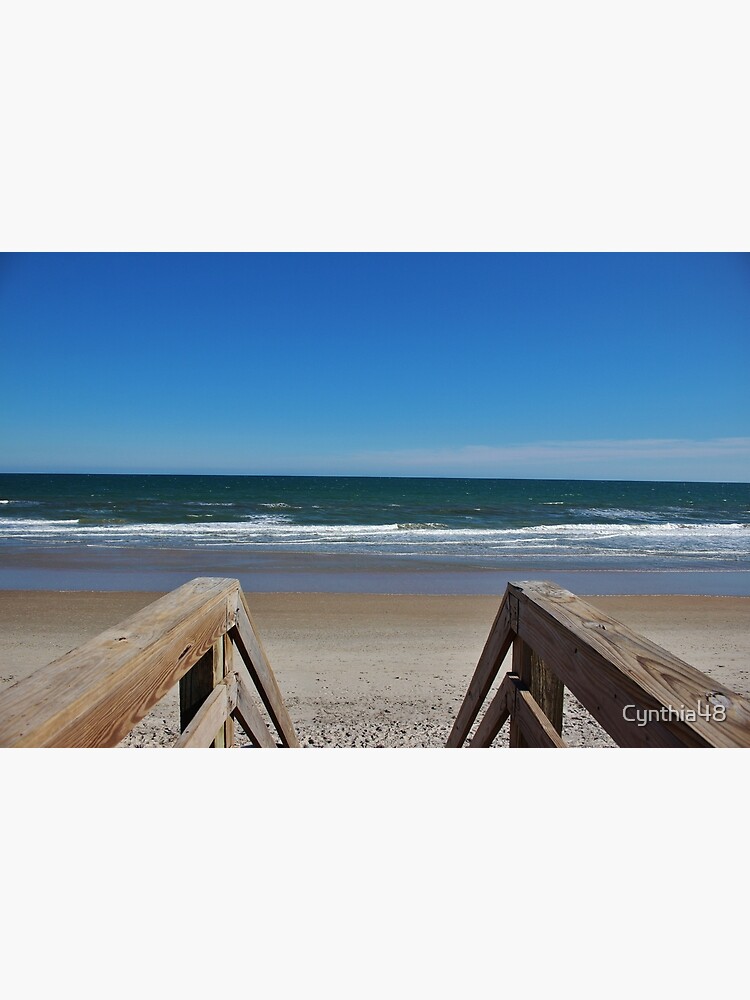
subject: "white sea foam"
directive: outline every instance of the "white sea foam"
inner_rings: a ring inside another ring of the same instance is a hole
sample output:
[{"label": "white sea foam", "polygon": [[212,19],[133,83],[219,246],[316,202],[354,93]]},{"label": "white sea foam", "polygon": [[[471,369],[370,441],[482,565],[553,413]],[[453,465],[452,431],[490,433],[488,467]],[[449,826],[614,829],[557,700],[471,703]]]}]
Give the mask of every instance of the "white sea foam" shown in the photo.
[{"label": "white sea foam", "polygon": [[397,525],[398,530],[403,531],[448,530],[449,526],[439,522],[415,523],[406,522],[402,524],[401,523]]},{"label": "white sea foam", "polygon": [[533,525],[517,528],[449,527],[439,522],[356,525],[293,524],[286,515],[249,515],[240,522],[217,521],[182,524],[82,524],[76,519],[0,518],[0,543],[32,545],[78,544],[117,547],[148,546],[161,548],[262,546],[330,551],[378,551],[391,554],[467,556],[500,555],[510,557],[563,556],[572,558],[693,557],[703,559],[750,560],[750,525],[737,523],[689,524],[677,522],[666,523]]},{"label": "white sea foam", "polygon": [[203,507],[207,506],[212,507],[232,507],[236,505],[232,502],[216,502],[194,501],[187,501],[185,505],[192,506],[199,506]]},{"label": "white sea foam", "polygon": [[43,530],[46,526],[75,525],[79,525],[79,519],[60,519],[54,520],[26,518],[0,518],[0,535],[4,535],[17,529],[19,533],[25,533],[26,531]]}]

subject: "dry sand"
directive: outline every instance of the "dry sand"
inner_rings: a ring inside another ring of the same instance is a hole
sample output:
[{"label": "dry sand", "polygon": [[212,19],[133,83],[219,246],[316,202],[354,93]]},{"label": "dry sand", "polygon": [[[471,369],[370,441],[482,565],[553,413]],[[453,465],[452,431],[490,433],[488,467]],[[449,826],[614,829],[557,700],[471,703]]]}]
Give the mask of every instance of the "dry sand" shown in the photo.
[{"label": "dry sand", "polygon": [[[391,747],[444,745],[497,610],[500,597],[282,593],[249,595],[251,610],[303,746]],[[741,694],[750,697],[750,598],[710,597],[631,596],[586,598],[592,603]],[[153,601],[159,594],[26,591],[0,591],[0,699],[4,688]],[[174,689],[126,739],[124,746],[169,746],[178,736],[177,696]],[[571,745],[612,745],[608,738],[566,693],[564,736]],[[497,742],[507,742],[507,728]]]}]

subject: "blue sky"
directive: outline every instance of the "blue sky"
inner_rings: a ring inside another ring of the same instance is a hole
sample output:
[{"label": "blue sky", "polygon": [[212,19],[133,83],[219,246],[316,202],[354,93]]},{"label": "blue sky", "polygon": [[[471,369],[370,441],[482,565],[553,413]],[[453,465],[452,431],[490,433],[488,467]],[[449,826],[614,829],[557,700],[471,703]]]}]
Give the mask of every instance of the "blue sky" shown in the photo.
[{"label": "blue sky", "polygon": [[747,481],[750,477],[750,254],[435,254],[20,254],[0,257],[1,414],[0,467],[2,471],[115,471],[498,476]]}]

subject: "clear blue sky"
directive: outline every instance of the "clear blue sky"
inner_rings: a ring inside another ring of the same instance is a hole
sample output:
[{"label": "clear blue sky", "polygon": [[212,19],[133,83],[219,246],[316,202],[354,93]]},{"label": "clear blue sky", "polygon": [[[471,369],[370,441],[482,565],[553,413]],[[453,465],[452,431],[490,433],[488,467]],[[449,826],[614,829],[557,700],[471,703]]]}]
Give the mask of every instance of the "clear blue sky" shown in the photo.
[{"label": "clear blue sky", "polygon": [[4,471],[114,471],[516,476],[747,481],[750,477],[750,255],[486,254],[216,254],[31,254],[0,257],[1,413],[0,468]]}]

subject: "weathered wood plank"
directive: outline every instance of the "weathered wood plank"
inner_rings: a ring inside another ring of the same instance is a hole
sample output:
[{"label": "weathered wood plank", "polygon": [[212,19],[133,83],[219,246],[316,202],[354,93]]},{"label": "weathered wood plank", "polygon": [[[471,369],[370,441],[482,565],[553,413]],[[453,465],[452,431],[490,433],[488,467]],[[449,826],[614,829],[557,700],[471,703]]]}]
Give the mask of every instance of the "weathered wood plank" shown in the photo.
[{"label": "weathered wood plank", "polygon": [[522,686],[521,680],[513,678],[512,682],[515,689],[515,695],[512,706],[512,715],[522,732],[524,741],[523,745],[527,747],[544,748],[565,748],[566,744],[561,737],[534,698],[529,690]]},{"label": "weathered wood plank", "polygon": [[237,688],[237,703],[234,711],[234,715],[255,747],[276,748],[276,743],[254,701],[253,694],[253,682],[247,669],[238,656],[236,664]]},{"label": "weathered wood plank", "polygon": [[222,728],[226,719],[237,705],[237,684],[234,677],[228,677],[215,686],[175,744],[175,748],[189,748],[200,747],[205,748],[215,745],[217,732]]},{"label": "weathered wood plank", "polygon": [[[228,632],[224,634],[223,638],[224,676],[230,676],[234,674],[234,645]],[[223,728],[223,745],[227,748],[232,748],[234,745],[234,723],[233,716],[229,715]]]},{"label": "weathered wood plank", "polygon": [[466,739],[474,723],[513,640],[514,634],[511,622],[511,602],[507,589],[489,634],[488,638],[447,742],[447,747],[460,747]]},{"label": "weathered wood plank", "polygon": [[[224,635],[214,642],[212,649],[212,664],[213,680],[214,686],[221,683],[225,675],[224,652]],[[214,741],[210,745],[215,748],[224,748],[224,724],[222,723]],[[230,716],[226,715],[224,722]]]},{"label": "weathered wood plank", "polygon": [[215,661],[216,642],[179,681],[180,725],[181,732],[185,731],[201,707],[212,692],[215,686]]},{"label": "weathered wood plank", "polygon": [[247,667],[254,684],[285,747],[298,747],[299,743],[276,680],[265,652],[255,630],[244,596],[240,590],[240,603],[238,609],[236,626],[232,629],[232,637]]},{"label": "weathered wood plank", "polygon": [[[217,684],[221,683],[227,672],[225,660],[225,652],[227,639],[231,653],[231,642],[226,634],[214,642],[211,648],[179,682],[180,718],[180,727],[183,733],[203,703]],[[217,734],[212,746],[216,748],[224,748],[226,744],[226,723]]]},{"label": "weathered wood plank", "polygon": [[[533,664],[533,653],[531,648],[517,635],[513,643],[512,658],[512,672],[521,682],[527,686],[531,683]],[[515,687],[509,697],[511,716],[509,746],[513,748],[519,748],[528,746],[523,730],[515,713]]]},{"label": "weathered wood plank", "polygon": [[[571,593],[548,583],[525,582],[510,585],[509,590],[519,598],[519,636],[552,666],[560,679],[621,746],[750,746],[750,703],[651,641],[639,635]],[[630,718],[638,711],[660,712],[663,707],[695,714],[696,718],[651,719],[642,727],[622,715],[627,705]],[[706,719],[697,713],[712,714],[718,704],[725,720]]]},{"label": "weathered wood plank", "polygon": [[510,680],[510,675],[506,675],[488,708],[470,743],[470,748],[489,748],[511,714],[511,698],[515,695]]},{"label": "weathered wood plank", "polygon": [[[545,715],[558,734],[562,732],[563,703],[564,685],[546,665],[542,659],[518,636],[514,641],[513,650],[513,664],[512,671],[529,690],[535,702]],[[511,718],[510,739],[510,747],[523,747],[529,745],[526,740],[523,728],[514,714]]]},{"label": "weathered wood plank", "polygon": [[197,578],[158,600],[153,604],[5,690],[0,705],[0,746],[34,747],[53,746],[115,746],[235,622],[240,584],[232,579]]},{"label": "weathered wood plank", "polygon": [[531,678],[529,686],[529,691],[537,704],[558,734],[562,734],[564,695],[564,685],[551,668],[537,654],[532,651],[531,662]]},{"label": "weathered wood plank", "polygon": [[[648,733],[623,719],[623,708],[628,704],[658,709],[661,703],[646,695],[638,683],[625,676],[605,657],[598,656],[575,632],[582,618],[571,615],[569,620],[575,631],[571,632],[537,603],[537,591],[532,598],[521,596],[519,603],[519,631],[527,642],[546,660],[553,664],[558,675],[583,705],[620,746],[686,746],[685,739],[661,725],[651,726]],[[706,746],[705,742],[697,738],[686,745]]]}]

